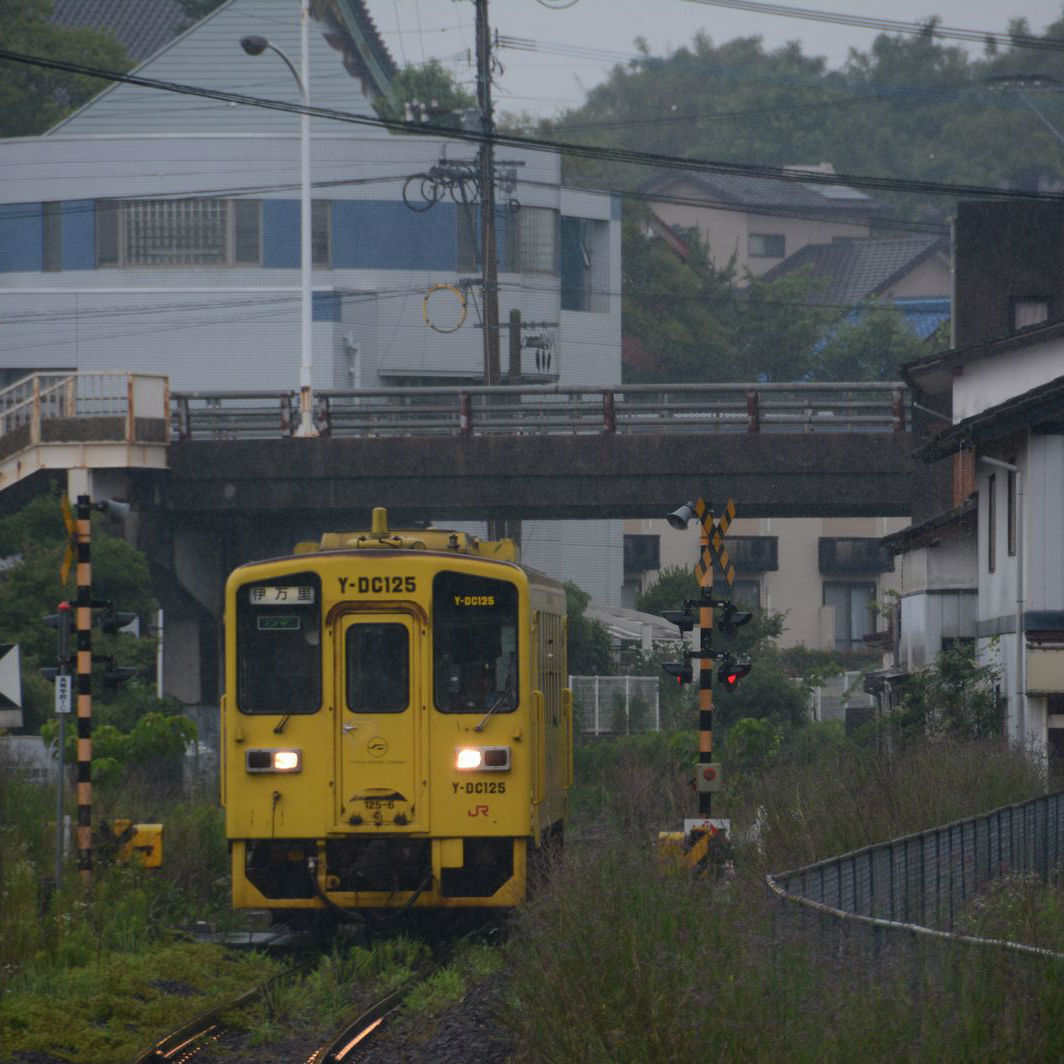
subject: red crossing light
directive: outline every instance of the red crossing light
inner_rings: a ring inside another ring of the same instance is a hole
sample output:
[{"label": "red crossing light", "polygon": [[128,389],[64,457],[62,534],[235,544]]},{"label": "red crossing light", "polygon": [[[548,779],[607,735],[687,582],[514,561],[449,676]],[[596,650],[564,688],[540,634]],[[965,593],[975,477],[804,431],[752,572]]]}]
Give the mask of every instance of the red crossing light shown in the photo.
[{"label": "red crossing light", "polygon": [[725,690],[733,690],[737,688],[740,680],[751,671],[751,663],[747,660],[736,660],[729,657],[723,663],[718,670],[717,676],[718,680],[723,686]]}]

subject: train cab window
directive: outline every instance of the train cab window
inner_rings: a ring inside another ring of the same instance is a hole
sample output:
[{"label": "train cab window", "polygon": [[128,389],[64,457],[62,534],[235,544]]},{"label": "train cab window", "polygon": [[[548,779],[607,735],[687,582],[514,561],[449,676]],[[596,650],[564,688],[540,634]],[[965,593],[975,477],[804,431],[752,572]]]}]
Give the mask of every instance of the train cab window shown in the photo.
[{"label": "train cab window", "polygon": [[408,629],[400,623],[355,623],[347,629],[345,648],[346,664],[346,696],[348,709],[353,712],[384,713],[402,712],[409,707],[410,677],[410,653]]},{"label": "train cab window", "polygon": [[510,712],[517,707],[518,675],[518,589],[513,583],[444,570],[433,580],[433,654],[434,700],[437,709],[444,712]]},{"label": "train cab window", "polygon": [[321,580],[312,573],[298,573],[247,584],[237,589],[237,701],[240,711],[251,714],[300,714],[317,712],[320,707],[322,690],[321,621]]}]

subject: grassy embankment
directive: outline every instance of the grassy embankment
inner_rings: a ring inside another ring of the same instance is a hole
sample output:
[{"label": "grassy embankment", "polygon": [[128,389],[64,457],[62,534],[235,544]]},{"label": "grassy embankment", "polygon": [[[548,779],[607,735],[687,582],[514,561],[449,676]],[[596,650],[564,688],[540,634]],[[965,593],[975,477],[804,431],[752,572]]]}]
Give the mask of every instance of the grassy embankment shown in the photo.
[{"label": "grassy embankment", "polygon": [[[738,842],[734,876],[702,881],[666,870],[655,857],[653,841],[658,828],[674,828],[693,807],[693,796],[675,783],[688,775],[694,747],[650,735],[592,751],[583,759],[581,836],[594,842],[571,846],[540,894],[519,916],[508,965],[511,975],[508,1021],[516,1031],[516,1044],[532,1047],[521,1061],[652,1064],[716,1059],[740,1061],[1043,1061],[1064,1059],[1064,963],[985,948],[909,939],[901,950],[884,936],[843,934],[834,921],[811,918],[770,898],[762,876],[1041,794],[1043,785],[1035,768],[998,743],[919,743],[890,755],[834,742],[808,758],[782,759],[758,776],[749,775],[715,800],[714,815],[730,816],[741,831],[761,809],[761,842]],[[1064,950],[1064,900],[1057,889],[1014,878],[981,895],[967,917],[966,929]]]}]

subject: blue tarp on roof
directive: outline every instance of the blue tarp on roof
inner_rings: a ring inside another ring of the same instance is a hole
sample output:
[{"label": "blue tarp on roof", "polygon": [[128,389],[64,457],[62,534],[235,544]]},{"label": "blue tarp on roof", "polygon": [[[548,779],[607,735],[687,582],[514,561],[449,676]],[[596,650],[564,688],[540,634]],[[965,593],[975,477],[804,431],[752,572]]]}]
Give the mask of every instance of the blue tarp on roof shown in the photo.
[{"label": "blue tarp on roof", "polygon": [[894,301],[894,307],[903,314],[912,330],[922,339],[927,339],[944,323],[951,319],[951,300],[947,298],[930,298],[928,299],[898,299]]}]

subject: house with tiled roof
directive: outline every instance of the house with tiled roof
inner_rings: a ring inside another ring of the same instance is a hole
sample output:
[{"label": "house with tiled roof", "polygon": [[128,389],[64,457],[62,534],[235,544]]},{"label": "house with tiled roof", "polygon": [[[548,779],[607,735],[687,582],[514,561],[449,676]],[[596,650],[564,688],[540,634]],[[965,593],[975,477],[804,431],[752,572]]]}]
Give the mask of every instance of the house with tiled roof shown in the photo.
[{"label": "house with tiled roof", "polygon": [[812,304],[843,310],[873,303],[894,307],[903,313],[916,334],[925,340],[950,318],[952,276],[948,244],[945,237],[930,235],[896,238],[837,238],[828,243],[806,245],[767,272],[763,279],[771,281],[799,274],[808,279],[809,287],[806,298]]},{"label": "house with tiled roof", "polygon": [[815,166],[789,168],[795,173],[794,179],[723,173],[675,171],[652,179],[639,188],[657,219],[681,236],[695,231],[708,248],[711,261],[720,270],[734,263],[739,281],[747,274],[760,276],[808,244],[825,243],[838,238],[861,238],[870,236],[877,221],[891,216],[891,207],[863,192],[843,185],[801,180],[801,173],[822,175],[835,173],[829,163]]}]

